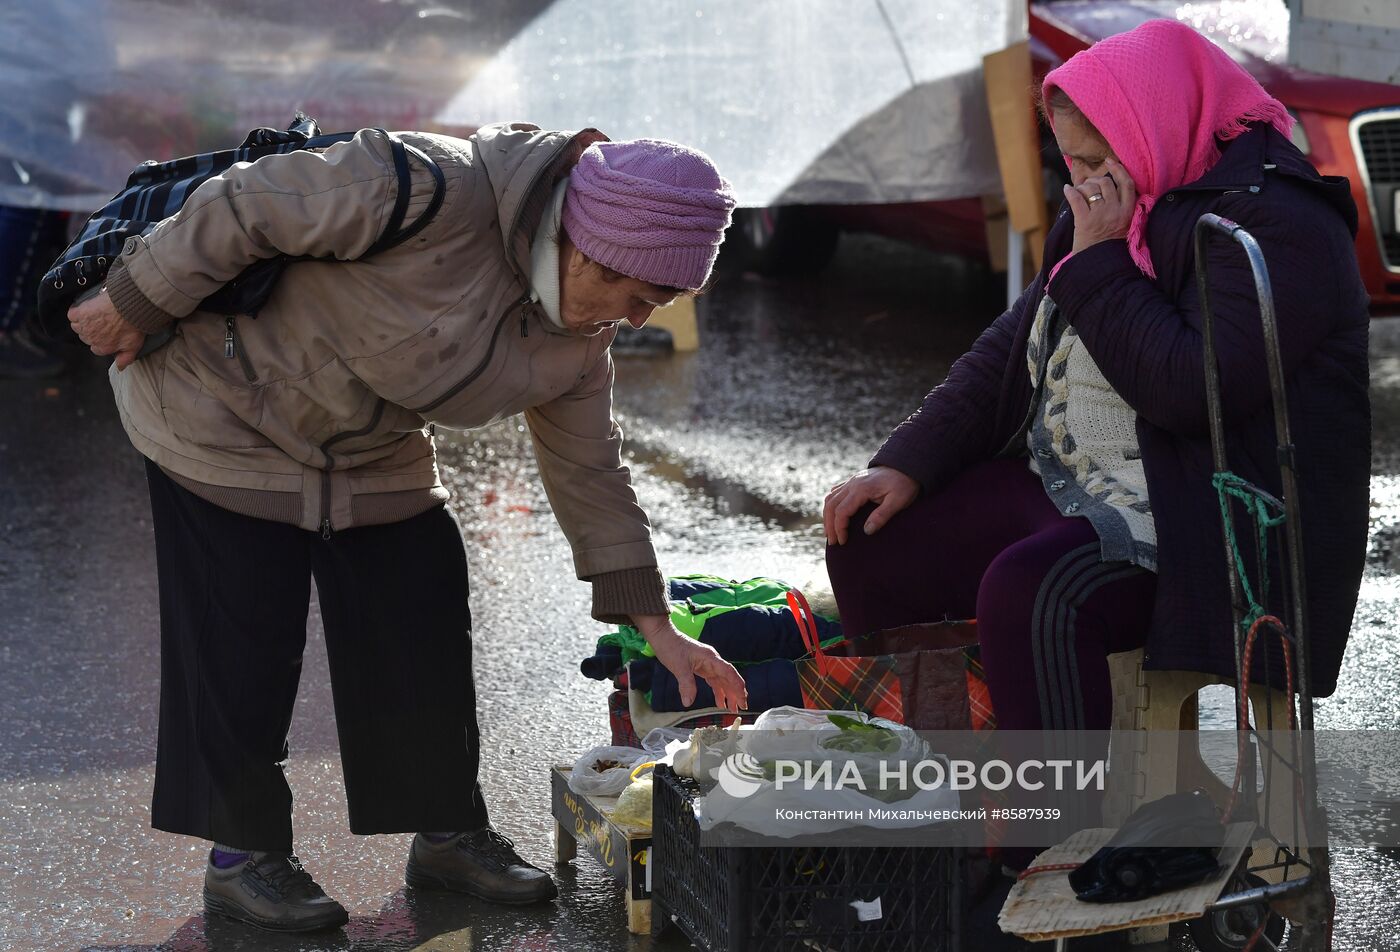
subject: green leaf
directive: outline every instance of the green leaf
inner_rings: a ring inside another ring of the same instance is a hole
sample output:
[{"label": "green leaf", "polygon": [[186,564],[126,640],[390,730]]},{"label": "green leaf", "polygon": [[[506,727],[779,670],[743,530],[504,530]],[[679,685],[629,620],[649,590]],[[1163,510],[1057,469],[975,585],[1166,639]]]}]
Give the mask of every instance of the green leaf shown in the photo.
[{"label": "green leaf", "polygon": [[894,731],[884,727],[860,721],[838,714],[828,714],[828,719],[842,731],[840,735],[820,742],[822,747],[829,749],[855,753],[894,753],[900,748],[899,740]]},{"label": "green leaf", "polygon": [[839,714],[829,712],[828,719],[832,724],[843,730],[862,731],[877,731],[886,729]]}]

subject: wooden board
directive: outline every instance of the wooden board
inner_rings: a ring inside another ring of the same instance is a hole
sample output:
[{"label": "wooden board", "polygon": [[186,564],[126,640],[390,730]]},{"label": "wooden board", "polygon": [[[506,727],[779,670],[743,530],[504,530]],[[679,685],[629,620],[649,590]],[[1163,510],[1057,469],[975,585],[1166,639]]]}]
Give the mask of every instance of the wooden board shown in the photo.
[{"label": "wooden board", "polygon": [[[1227,828],[1225,842],[1219,854],[1220,868],[1214,877],[1196,885],[1134,902],[1092,903],[1079,901],[1068,881],[1068,870],[1035,874],[1015,883],[997,920],[1002,930],[1035,942],[1109,932],[1199,918],[1210,904],[1219,898],[1231,873],[1238,865],[1256,827],[1250,823],[1235,823]],[[1084,829],[1060,844],[1038,855],[1031,865],[1036,866],[1083,862],[1118,832],[1114,828]]]},{"label": "wooden board", "polygon": [[1042,266],[1043,245],[1048,228],[1048,213],[1041,166],[1038,128],[1028,92],[1034,87],[1029,44],[1024,41],[983,57],[983,71],[999,169],[1011,227],[1025,235],[1036,269]]},{"label": "wooden board", "polygon": [[574,857],[577,846],[581,846],[613,875],[626,889],[629,931],[643,935],[650,932],[651,868],[651,830],[640,831],[613,823],[610,817],[617,804],[617,797],[594,797],[573,793],[568,784],[571,767],[557,766],[551,769],[551,811],[556,823],[556,862],[563,863]]}]

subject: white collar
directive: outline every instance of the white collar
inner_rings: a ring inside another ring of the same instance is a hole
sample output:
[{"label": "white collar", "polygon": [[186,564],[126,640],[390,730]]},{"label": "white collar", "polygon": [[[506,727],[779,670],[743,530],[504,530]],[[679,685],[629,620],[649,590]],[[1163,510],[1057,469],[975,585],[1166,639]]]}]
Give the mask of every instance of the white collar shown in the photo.
[{"label": "white collar", "polygon": [[531,268],[530,279],[532,300],[538,303],[551,322],[561,329],[565,328],[561,314],[560,244],[559,239],[562,210],[568,186],[568,178],[564,177],[556,184],[531,248]]}]

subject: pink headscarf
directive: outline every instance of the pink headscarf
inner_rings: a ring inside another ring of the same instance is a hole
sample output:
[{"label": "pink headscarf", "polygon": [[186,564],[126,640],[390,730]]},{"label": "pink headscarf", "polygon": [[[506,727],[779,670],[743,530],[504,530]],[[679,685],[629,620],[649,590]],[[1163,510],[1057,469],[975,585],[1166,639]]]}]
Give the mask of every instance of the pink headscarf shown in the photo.
[{"label": "pink headscarf", "polygon": [[1265,121],[1287,136],[1294,122],[1284,106],[1218,47],[1183,23],[1156,18],[1126,33],[1111,36],[1080,52],[1045,77],[1042,93],[1047,101],[1053,89],[1062,89],[1105,139],[1136,184],[1138,198],[1127,238],[1132,259],[1148,277],[1156,276],[1145,241],[1146,217],[1160,196],[1205,174],[1221,157],[1216,139],[1229,140],[1242,134],[1250,122]]}]

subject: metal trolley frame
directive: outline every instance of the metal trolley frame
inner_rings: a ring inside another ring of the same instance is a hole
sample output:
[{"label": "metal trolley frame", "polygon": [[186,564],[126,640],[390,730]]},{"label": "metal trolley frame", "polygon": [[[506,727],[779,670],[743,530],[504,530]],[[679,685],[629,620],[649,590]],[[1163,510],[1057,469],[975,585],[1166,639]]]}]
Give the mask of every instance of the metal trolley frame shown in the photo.
[{"label": "metal trolley frame", "polygon": [[[1197,222],[1194,235],[1197,276],[1203,323],[1205,376],[1212,454],[1217,483],[1228,474],[1219,374],[1210,301],[1207,249],[1211,238],[1230,238],[1242,248],[1251,266],[1260,312],[1275,426],[1283,497],[1280,501],[1261,488],[1232,476],[1238,494],[1250,494],[1282,518],[1268,523],[1281,531],[1285,570],[1282,574],[1286,623],[1259,614],[1234,542],[1235,505],[1222,503],[1223,534],[1232,605],[1236,675],[1235,689],[1241,761],[1236,770],[1252,779],[1255,751],[1283,769],[1290,789],[1281,794],[1276,780],[1266,787],[1263,797],[1294,796],[1291,829],[1261,829],[1267,845],[1252,855],[1273,852],[1263,863],[1250,859],[1192,929],[1199,943],[1220,948],[1277,949],[1266,927],[1271,912],[1292,922],[1288,948],[1301,952],[1330,952],[1334,903],[1328,862],[1326,813],[1317,803],[1316,761],[1313,743],[1314,709],[1310,683],[1306,598],[1295,450],[1290,433],[1285,384],[1271,284],[1263,254],[1256,240],[1235,222],[1207,212]],[[1248,701],[1250,640],[1259,624],[1266,624],[1283,639],[1296,675],[1296,722],[1289,697],[1290,725],[1274,725],[1268,705],[1263,730],[1250,723]],[[1255,552],[1261,589],[1268,584],[1266,552]],[[1278,814],[1266,807],[1259,811],[1264,818]]]}]

